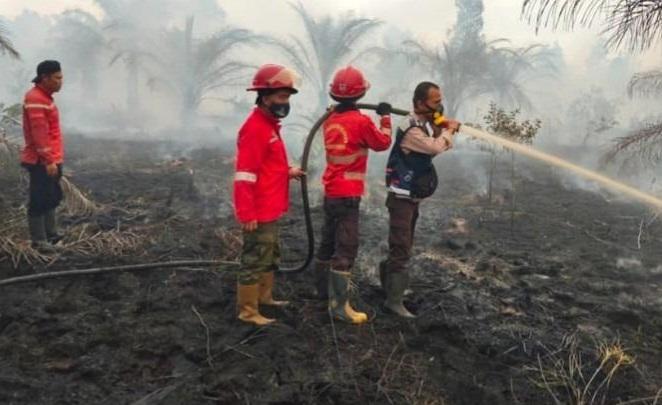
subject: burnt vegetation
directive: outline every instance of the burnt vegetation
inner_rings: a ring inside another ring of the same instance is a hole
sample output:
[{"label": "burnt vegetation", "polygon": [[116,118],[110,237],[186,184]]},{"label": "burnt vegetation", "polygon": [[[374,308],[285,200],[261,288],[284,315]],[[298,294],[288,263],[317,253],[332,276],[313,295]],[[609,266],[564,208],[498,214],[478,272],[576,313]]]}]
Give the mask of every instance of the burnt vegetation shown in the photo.
[{"label": "burnt vegetation", "polygon": [[[659,213],[600,190],[580,188],[558,171],[493,147],[459,140],[456,149],[435,160],[441,182],[437,193],[422,204],[411,268],[412,287],[405,301],[419,317],[407,322],[384,313],[376,266],[386,253],[387,215],[384,205],[383,156],[372,156],[368,191],[362,204],[361,242],[352,301],[371,321],[358,327],[332,321],[323,302],[314,299],[311,274],[279,275],[278,294],[293,304],[264,312],[279,323],[258,329],[235,320],[235,270],[242,241],[232,211],[233,131],[253,103],[240,95],[262,55],[273,55],[302,74],[302,103],[282,130],[294,151],[308,128],[328,106],[327,87],[334,70],[349,62],[366,64],[374,87],[369,95],[409,106],[412,86],[422,77],[441,83],[448,116],[472,116],[477,125],[508,139],[534,146],[567,130],[537,107],[536,81],[559,80],[565,69],[556,49],[542,44],[520,44],[483,35],[483,1],[456,1],[459,23],[444,42],[432,43],[395,30],[383,21],[350,13],[315,13],[300,2],[284,7],[303,35],[283,35],[232,24],[221,8],[198,1],[205,13],[177,16],[173,25],[162,24],[175,1],[97,0],[100,17],[79,9],[65,12],[48,21],[72,87],[85,97],[64,96],[62,119],[77,122],[66,133],[65,199],[59,214],[66,234],[56,253],[43,254],[31,248],[25,227],[27,178],[18,164],[22,139],[20,94],[10,88],[0,113],[0,402],[8,404],[503,404],[662,404],[662,223]],[[612,100],[599,89],[580,89],[561,111],[573,125],[569,157],[578,159],[606,144],[605,167],[627,167],[630,174],[656,179],[662,158],[662,124],[656,115],[627,125]],[[580,1],[524,0],[522,16],[538,28],[601,24],[609,46],[638,50],[653,47],[660,34],[661,1]],[[285,267],[302,260],[306,247],[301,196],[293,186],[291,211],[283,222],[282,244]],[[0,62],[27,86],[30,78],[17,58],[33,50],[18,48],[24,35],[0,20]],[[659,69],[633,74],[623,100],[656,100],[662,95]],[[13,278],[76,269],[93,269],[88,273],[22,283]],[[102,78],[109,72],[118,75],[113,101],[106,101]],[[314,202],[311,213],[317,228],[322,219],[322,208]],[[316,177],[311,175],[311,200],[317,201]],[[377,44],[380,30],[397,33]],[[152,131],[148,128],[160,119],[168,123]],[[211,28],[202,15],[218,18]],[[170,102],[166,115],[157,105]],[[146,9],[155,16],[143,24]],[[225,108],[209,112],[214,101]]]}]

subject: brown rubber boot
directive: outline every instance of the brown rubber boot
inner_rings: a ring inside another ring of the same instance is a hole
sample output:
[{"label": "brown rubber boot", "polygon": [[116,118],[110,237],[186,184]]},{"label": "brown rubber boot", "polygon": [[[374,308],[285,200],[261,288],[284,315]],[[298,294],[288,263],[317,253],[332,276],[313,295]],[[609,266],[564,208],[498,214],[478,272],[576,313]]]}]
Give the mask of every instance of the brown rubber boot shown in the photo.
[{"label": "brown rubber boot", "polygon": [[267,272],[261,274],[261,278],[258,284],[259,286],[259,303],[261,304],[275,306],[285,306],[289,304],[289,301],[278,301],[273,299],[274,272]]},{"label": "brown rubber boot", "polygon": [[258,310],[258,303],[259,285],[257,284],[243,285],[239,283],[237,285],[237,299],[238,319],[239,319],[245,322],[254,324],[258,326],[263,326],[275,322],[275,320],[267,318],[261,315]]},{"label": "brown rubber boot", "polygon": [[323,261],[316,258],[314,265],[314,270],[313,268],[315,282],[315,286],[317,294],[317,298],[321,300],[328,300],[328,288],[330,265],[330,261]]},{"label": "brown rubber boot", "polygon": [[411,319],[415,318],[416,316],[407,310],[407,309],[403,304],[403,299],[406,288],[407,289],[409,282],[409,275],[405,272],[394,272],[386,274],[386,295],[387,297],[384,306],[391,312],[401,317]]},{"label": "brown rubber boot", "polygon": [[357,324],[361,324],[368,321],[368,317],[366,313],[358,312],[353,309],[349,303],[349,291],[350,273],[331,270],[329,276],[328,292],[329,298],[328,311],[334,318],[348,323]]}]

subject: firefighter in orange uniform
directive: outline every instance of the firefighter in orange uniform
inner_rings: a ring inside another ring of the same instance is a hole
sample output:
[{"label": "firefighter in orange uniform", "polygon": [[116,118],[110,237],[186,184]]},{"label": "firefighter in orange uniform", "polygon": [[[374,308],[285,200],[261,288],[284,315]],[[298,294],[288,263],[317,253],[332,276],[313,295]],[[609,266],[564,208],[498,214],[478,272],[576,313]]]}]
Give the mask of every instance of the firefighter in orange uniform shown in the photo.
[{"label": "firefighter in orange uniform", "polygon": [[289,99],[292,94],[296,94],[295,82],[296,76],[294,72],[280,65],[268,64],[259,68],[248,91],[257,91],[256,106],[245,121],[239,132],[237,143],[236,168],[233,194],[235,215],[243,230],[243,245],[237,287],[237,299],[238,319],[257,325],[265,325],[275,321],[260,315],[259,304],[277,306],[287,305],[287,301],[278,301],[273,299],[274,271],[278,268],[280,256],[278,220],[288,211],[289,179],[299,179],[304,174],[299,167],[289,167],[285,146],[280,134],[280,120],[288,115],[290,108]]},{"label": "firefighter in orange uniform", "polygon": [[64,152],[58,109],[52,95],[60,90],[63,82],[63,76],[59,62],[52,60],[47,60],[40,63],[37,68],[37,76],[33,79],[34,87],[25,94],[23,109],[23,128],[25,145],[21,153],[21,164],[29,173],[28,227],[33,247],[45,253],[54,253],[53,245],[63,237],[57,232],[55,211],[64,196],[60,185]]},{"label": "firefighter in orange uniform", "polygon": [[368,320],[367,314],[355,311],[349,303],[349,288],[352,268],[357,254],[359,242],[359,205],[364,192],[368,150],[383,151],[388,149],[391,143],[391,106],[386,103],[380,103],[377,113],[381,116],[379,130],[370,118],[359,111],[356,105],[357,100],[364,96],[370,85],[361,71],[351,66],[336,71],[330,90],[330,96],[339,103],[325,122],[323,128],[327,165],[322,179],[324,188],[324,223],[322,229],[322,239],[316,257],[314,272],[318,297],[329,299],[328,310],[335,319],[355,324],[361,324]]}]

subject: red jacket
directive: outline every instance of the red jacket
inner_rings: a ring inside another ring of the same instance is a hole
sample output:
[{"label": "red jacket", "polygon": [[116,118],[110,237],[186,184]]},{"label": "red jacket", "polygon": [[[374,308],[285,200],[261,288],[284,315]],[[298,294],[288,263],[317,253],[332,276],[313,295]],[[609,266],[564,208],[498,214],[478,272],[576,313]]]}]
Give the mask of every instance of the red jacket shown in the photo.
[{"label": "red jacket", "polygon": [[58,110],[51,95],[37,85],[25,94],[23,109],[23,126],[25,146],[21,154],[21,162],[28,164],[35,164],[40,163],[45,165],[54,163],[59,164],[63,162],[64,157],[62,135],[60,127]]},{"label": "red jacket", "polygon": [[239,222],[244,223],[254,220],[262,223],[277,220],[288,210],[289,200],[289,169],[287,156],[284,144],[279,133],[280,124],[278,120],[259,108],[255,108],[244,123],[239,132],[237,144],[236,162],[234,182],[234,202],[235,214]]},{"label": "red jacket", "polygon": [[[378,129],[370,118],[357,110],[353,109],[342,112],[333,112],[325,122],[323,127],[327,164],[322,180],[326,197],[359,197],[363,195],[365,178],[367,167],[368,150],[382,151],[388,149],[391,143],[391,137]],[[382,126],[390,135],[390,116],[382,117]]]}]

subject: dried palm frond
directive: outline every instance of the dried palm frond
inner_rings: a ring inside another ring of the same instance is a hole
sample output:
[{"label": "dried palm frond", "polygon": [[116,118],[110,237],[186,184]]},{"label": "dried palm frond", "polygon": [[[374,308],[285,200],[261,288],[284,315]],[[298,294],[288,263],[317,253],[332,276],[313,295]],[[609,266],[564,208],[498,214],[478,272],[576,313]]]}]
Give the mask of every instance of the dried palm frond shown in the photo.
[{"label": "dried palm frond", "polygon": [[92,215],[99,211],[100,207],[86,196],[81,190],[65,177],[62,177],[60,183],[63,190],[65,203],[64,206],[67,211],[71,214],[77,215],[88,216]]},{"label": "dried palm frond", "polygon": [[2,127],[0,127],[0,176],[5,179],[21,179],[22,172],[20,164],[20,146],[16,139],[7,136]]},{"label": "dried palm frond", "polygon": [[32,248],[29,241],[23,240],[19,240],[11,236],[0,236],[0,261],[1,261],[7,258],[11,260],[13,268],[18,268],[19,264],[24,263],[31,265],[47,263],[51,260],[51,256],[42,253]]},{"label": "dried palm frond", "polygon": [[137,251],[146,241],[146,237],[127,231],[121,231],[116,229],[105,232],[98,232],[90,236],[85,235],[86,227],[84,227],[81,232],[78,239],[69,243],[65,243],[64,248],[69,252],[83,256],[95,256],[102,255],[118,256]]},{"label": "dried palm frond", "polygon": [[9,139],[4,132],[0,128],[0,167],[17,166],[20,153],[20,147]]}]

